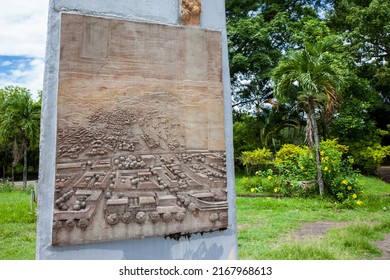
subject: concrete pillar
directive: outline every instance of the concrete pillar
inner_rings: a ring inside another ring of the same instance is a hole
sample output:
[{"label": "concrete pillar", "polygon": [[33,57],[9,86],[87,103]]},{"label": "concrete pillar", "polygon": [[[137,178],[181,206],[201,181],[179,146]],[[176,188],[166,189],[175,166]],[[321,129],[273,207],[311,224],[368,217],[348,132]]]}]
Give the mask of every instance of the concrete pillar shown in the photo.
[{"label": "concrete pillar", "polygon": [[48,23],[48,32],[46,50],[46,61],[42,107],[40,155],[40,170],[38,186],[38,218],[37,241],[37,259],[119,259],[136,259],[140,260],[155,259],[237,259],[237,236],[234,177],[232,131],[232,117],[230,95],[230,85],[227,44],[225,10],[225,4],[223,0],[202,0],[202,11],[200,21],[200,27],[193,27],[204,29],[220,31],[222,35],[222,77],[224,97],[224,115],[228,201],[228,226],[226,230],[197,234],[193,234],[188,238],[182,237],[178,240],[161,237],[150,237],[117,241],[94,242],[89,244],[78,245],[52,246],[52,233],[54,194],[56,167],[57,106],[58,96],[60,49],[60,16],[63,12],[76,14],[159,24],[180,25],[180,0],[117,0],[113,1],[103,0],[50,0]]}]

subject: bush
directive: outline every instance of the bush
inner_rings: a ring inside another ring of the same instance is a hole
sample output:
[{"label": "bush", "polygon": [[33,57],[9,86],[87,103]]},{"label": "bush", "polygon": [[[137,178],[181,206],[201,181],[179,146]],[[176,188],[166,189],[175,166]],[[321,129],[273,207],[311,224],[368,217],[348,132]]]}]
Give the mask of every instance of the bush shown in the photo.
[{"label": "bush", "polygon": [[241,179],[241,183],[245,191],[250,192],[260,192],[261,179],[259,177],[255,176],[253,177],[242,177]]},{"label": "bush", "polygon": [[256,167],[260,168],[268,165],[272,163],[272,158],[273,154],[272,153],[269,149],[263,148],[261,149],[259,148],[253,151],[246,151],[242,152],[241,159],[242,163],[247,167],[247,174],[248,172],[248,168],[252,167]]},{"label": "bush", "polygon": [[[252,192],[275,193],[285,196],[296,197],[296,196],[303,197],[313,196],[319,193],[317,182],[317,169],[314,151],[306,146],[299,146],[291,144],[286,144],[277,152],[273,161],[270,160],[272,156],[271,152],[266,149],[258,149],[252,152],[244,152],[245,159],[245,163],[249,165],[262,164],[263,166],[273,164],[274,169],[259,170],[253,178],[243,177],[242,182],[246,191]],[[354,161],[352,157],[347,156],[349,149],[347,146],[339,144],[337,139],[321,141],[320,146],[320,159],[326,195],[331,196],[336,202],[338,206],[351,208],[362,205],[363,191],[363,186],[360,182],[360,174],[352,168]]]},{"label": "bush", "polygon": [[[353,161],[352,157],[347,157],[348,147],[344,145],[339,144],[336,139],[331,140],[321,141],[320,148],[321,169],[322,171],[326,194],[330,196],[343,206],[350,207],[361,205],[362,190],[363,186],[358,183],[360,176],[352,167]],[[274,162],[279,171],[281,180],[281,186],[280,193],[290,196],[310,196],[318,194],[316,179],[316,167],[314,151],[305,146],[298,146],[289,144],[283,146],[277,153]],[[343,184],[348,181],[347,185]]]},{"label": "bush", "polygon": [[316,179],[316,168],[314,158],[314,154],[308,147],[304,146],[299,146],[291,144],[285,144],[276,154],[274,165],[280,172],[280,174],[290,181],[308,181]]},{"label": "bush", "polygon": [[355,165],[357,166],[369,174],[374,173],[376,170],[383,162],[386,157],[390,156],[390,146],[382,146],[378,143],[374,145],[370,146],[363,142],[357,143],[352,144],[352,148],[351,153],[355,160]]},{"label": "bush", "polygon": [[332,182],[330,190],[332,195],[340,205],[342,207],[353,208],[359,206],[363,204],[362,200],[364,196],[363,186],[360,181],[358,174],[350,174],[344,177],[340,174],[340,175],[335,177]]}]

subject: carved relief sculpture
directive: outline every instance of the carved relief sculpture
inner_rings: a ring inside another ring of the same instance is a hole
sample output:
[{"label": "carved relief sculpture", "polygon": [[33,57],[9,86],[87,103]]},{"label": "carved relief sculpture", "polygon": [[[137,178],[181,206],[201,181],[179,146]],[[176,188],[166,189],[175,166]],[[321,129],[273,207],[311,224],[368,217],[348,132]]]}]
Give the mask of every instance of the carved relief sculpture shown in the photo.
[{"label": "carved relief sculpture", "polygon": [[184,25],[199,26],[200,24],[201,4],[201,0],[181,0],[181,10],[180,8],[181,14],[181,23]]},{"label": "carved relief sculpture", "polygon": [[224,114],[222,81],[221,42],[220,32],[76,15],[63,13],[61,19],[61,37],[57,129],[57,157],[52,245],[63,245],[160,236],[177,236],[224,229],[228,226],[226,182],[226,164],[224,136]]}]

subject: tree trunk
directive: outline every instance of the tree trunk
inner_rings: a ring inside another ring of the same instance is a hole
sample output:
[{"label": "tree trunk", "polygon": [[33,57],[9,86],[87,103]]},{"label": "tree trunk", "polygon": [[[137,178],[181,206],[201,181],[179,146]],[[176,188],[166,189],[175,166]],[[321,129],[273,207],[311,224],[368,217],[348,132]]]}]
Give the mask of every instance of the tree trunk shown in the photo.
[{"label": "tree trunk", "polygon": [[14,139],[13,150],[13,154],[12,171],[12,185],[14,185],[14,170],[17,165],[19,159],[18,156],[19,153],[18,152],[17,139],[15,134]]},{"label": "tree trunk", "polygon": [[27,168],[28,170],[27,163],[27,140],[24,139],[23,144],[24,154],[24,158],[23,175],[23,190],[25,190],[27,186]]},{"label": "tree trunk", "polygon": [[320,153],[319,148],[319,136],[317,122],[315,116],[315,111],[314,107],[313,100],[312,98],[309,98],[309,115],[311,116],[308,116],[311,121],[312,126],[313,130],[314,143],[315,147],[316,164],[317,174],[317,179],[319,187],[320,196],[322,197],[324,194],[324,185],[321,167]]},{"label": "tree trunk", "polygon": [[14,168],[15,168],[14,164],[12,164],[11,175],[11,180],[13,186],[14,184]]}]

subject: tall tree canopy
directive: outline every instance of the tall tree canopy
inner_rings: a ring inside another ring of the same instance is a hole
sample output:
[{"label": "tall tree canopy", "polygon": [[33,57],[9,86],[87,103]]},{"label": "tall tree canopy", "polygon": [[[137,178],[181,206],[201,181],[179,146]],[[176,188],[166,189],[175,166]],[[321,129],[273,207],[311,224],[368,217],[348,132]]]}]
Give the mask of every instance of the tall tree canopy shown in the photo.
[{"label": "tall tree canopy", "polygon": [[23,170],[23,188],[26,188],[27,178],[27,171],[28,165],[27,161],[29,148],[37,147],[39,143],[40,109],[40,101],[34,101],[28,89],[19,87],[10,86],[0,89],[0,106],[1,111],[0,118],[0,137],[3,141],[7,141],[13,143],[12,148],[13,159],[12,166],[15,167],[22,158],[24,159]]},{"label": "tall tree canopy", "polygon": [[[337,67],[345,72],[342,76],[347,83],[342,93],[338,95],[338,101],[330,94],[322,101],[314,97],[320,138],[334,137],[342,139],[342,143],[352,147],[351,152],[361,145],[362,139],[347,140],[346,135],[360,135],[363,128],[358,123],[370,124],[365,132],[372,139],[376,139],[384,145],[390,144],[390,137],[386,137],[384,131],[390,123],[390,72],[388,62],[389,56],[390,0],[252,0],[248,1],[226,0],[230,64],[231,69],[233,110],[236,115],[247,114],[246,120],[253,119],[258,125],[259,132],[264,128],[261,124],[261,119],[267,116],[267,110],[260,110],[270,101],[280,107],[281,102],[288,102],[287,107],[293,109],[299,102],[300,94],[294,92],[290,89],[289,94],[295,95],[296,100],[281,98],[277,95],[277,91],[271,77],[278,65],[283,64],[294,55],[299,54],[301,50],[307,50],[307,46],[313,46],[325,41],[333,41],[333,47],[326,52],[326,57],[339,61]],[[351,117],[354,113],[350,106],[363,109],[359,115],[363,123]],[[236,117],[240,122],[241,132],[243,127],[243,118]],[[321,63],[327,64],[326,59],[321,59]],[[378,135],[377,128],[382,130]],[[277,121],[271,124],[277,126]],[[260,142],[260,147],[266,145]],[[374,134],[382,137],[373,137]],[[379,147],[381,143],[374,144]],[[311,137],[305,137],[310,141]]]}]

